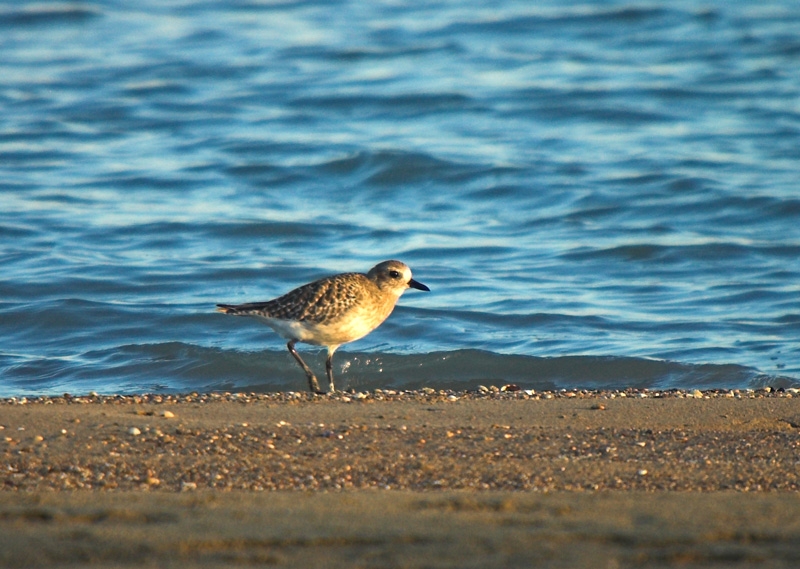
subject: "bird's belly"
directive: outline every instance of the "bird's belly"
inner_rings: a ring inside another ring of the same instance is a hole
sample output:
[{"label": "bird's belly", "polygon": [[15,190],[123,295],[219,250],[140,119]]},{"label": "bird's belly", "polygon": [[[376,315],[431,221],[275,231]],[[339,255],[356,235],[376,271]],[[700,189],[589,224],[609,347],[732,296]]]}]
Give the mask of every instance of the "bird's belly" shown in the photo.
[{"label": "bird's belly", "polygon": [[325,346],[338,345],[354,341],[363,337],[372,331],[386,319],[380,315],[354,315],[350,318],[344,318],[331,322],[294,321],[260,317],[258,319],[272,328],[279,334],[288,339],[294,339],[308,344]]}]

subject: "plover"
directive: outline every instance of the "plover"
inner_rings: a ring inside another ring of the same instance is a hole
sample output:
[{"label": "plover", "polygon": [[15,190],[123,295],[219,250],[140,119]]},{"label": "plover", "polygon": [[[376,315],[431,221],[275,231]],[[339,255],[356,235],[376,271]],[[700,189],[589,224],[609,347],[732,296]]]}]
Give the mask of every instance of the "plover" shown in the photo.
[{"label": "plover", "polygon": [[367,273],[343,273],[324,278],[299,287],[280,297],[269,301],[234,305],[218,304],[217,310],[227,314],[256,317],[289,341],[286,347],[304,371],[308,379],[310,391],[317,393],[323,393],[313,372],[301,358],[295,348],[295,343],[300,342],[327,347],[326,371],[330,386],[330,392],[334,392],[334,379],[332,365],[332,357],[337,348],[343,344],[362,338],[378,327],[392,312],[398,299],[408,287],[429,292],[427,286],[413,279],[410,268],[400,261],[390,260],[378,264]]}]

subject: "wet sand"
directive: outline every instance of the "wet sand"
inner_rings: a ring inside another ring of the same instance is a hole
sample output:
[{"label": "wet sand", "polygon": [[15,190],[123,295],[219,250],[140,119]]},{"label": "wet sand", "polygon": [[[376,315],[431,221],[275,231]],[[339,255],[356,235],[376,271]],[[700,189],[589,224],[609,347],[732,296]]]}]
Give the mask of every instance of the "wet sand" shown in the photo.
[{"label": "wet sand", "polygon": [[795,392],[645,392],[506,392],[460,393],[429,391],[409,393],[380,392],[319,397],[303,394],[231,394],[119,397],[67,397],[0,401],[0,564],[11,567],[64,565],[109,567],[267,565],[279,567],[592,567],[796,567],[800,560],[800,398]]}]

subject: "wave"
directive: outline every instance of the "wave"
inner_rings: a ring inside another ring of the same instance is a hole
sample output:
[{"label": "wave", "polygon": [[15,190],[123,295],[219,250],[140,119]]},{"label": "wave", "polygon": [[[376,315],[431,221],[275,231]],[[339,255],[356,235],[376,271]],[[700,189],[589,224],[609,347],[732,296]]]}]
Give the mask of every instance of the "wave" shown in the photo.
[{"label": "wave", "polygon": [[[384,353],[339,352],[334,360],[338,388],[359,390],[435,388],[439,389],[472,390],[484,385],[516,384],[524,389],[545,390],[570,389],[719,389],[799,386],[800,379],[787,376],[766,375],[753,368],[734,364],[690,364],[670,361],[631,357],[570,355],[555,357],[542,357],[503,354],[482,350],[468,349],[407,355]],[[93,391],[108,394],[159,392],[170,393],[224,391],[262,392],[305,390],[306,379],[286,350],[239,351],[174,342],[135,344],[90,352],[74,358],[39,358],[20,355],[0,355],[0,367],[5,369],[0,396],[49,395],[62,393],[66,386],[74,395]],[[305,354],[306,361],[323,378],[324,352]]]}]

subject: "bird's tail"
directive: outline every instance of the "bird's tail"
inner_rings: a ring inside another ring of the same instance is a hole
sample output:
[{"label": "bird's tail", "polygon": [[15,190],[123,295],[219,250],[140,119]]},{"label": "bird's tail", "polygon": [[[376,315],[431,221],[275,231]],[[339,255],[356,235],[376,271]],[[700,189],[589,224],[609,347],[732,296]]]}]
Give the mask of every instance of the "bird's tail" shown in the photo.
[{"label": "bird's tail", "polygon": [[238,311],[236,305],[218,304],[216,306],[216,311],[227,314],[236,314]]}]

